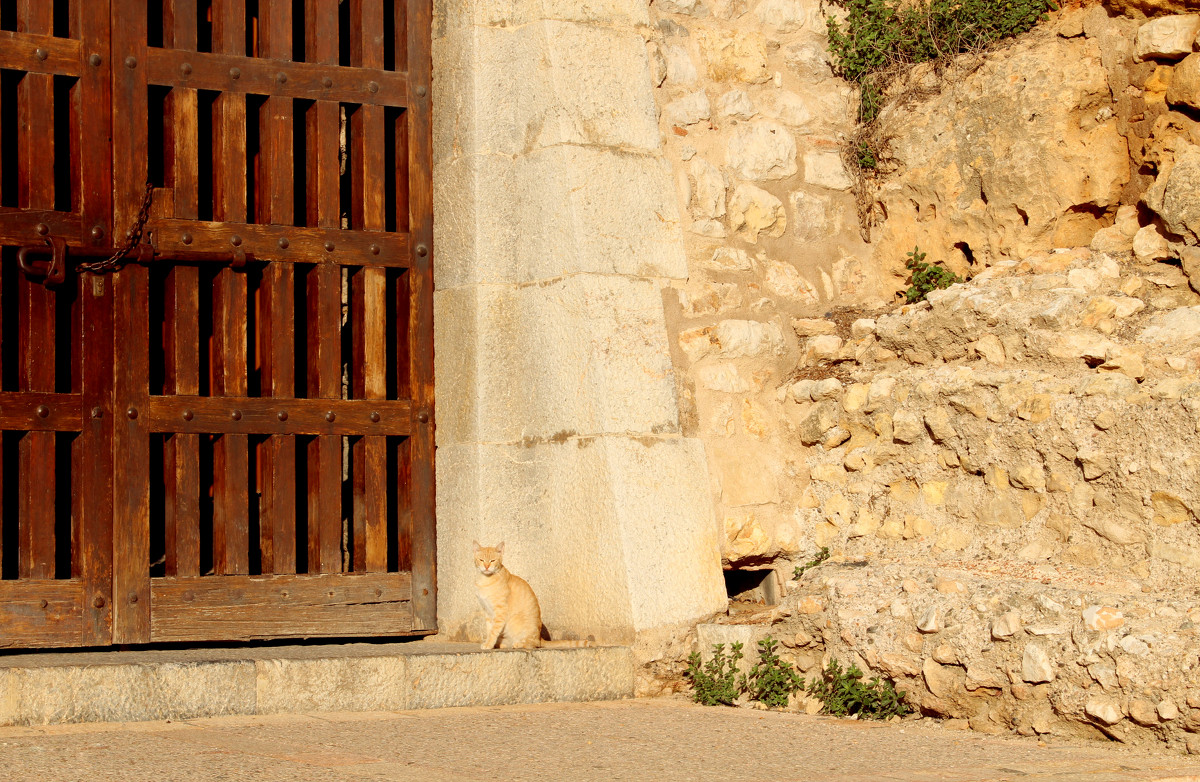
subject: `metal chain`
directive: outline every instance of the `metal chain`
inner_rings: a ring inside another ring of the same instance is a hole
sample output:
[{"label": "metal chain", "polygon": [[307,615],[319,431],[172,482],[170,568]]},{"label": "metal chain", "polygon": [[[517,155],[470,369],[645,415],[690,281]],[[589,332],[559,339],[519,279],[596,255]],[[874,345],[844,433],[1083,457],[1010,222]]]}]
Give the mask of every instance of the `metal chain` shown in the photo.
[{"label": "metal chain", "polygon": [[135,222],[127,234],[125,244],[112,255],[105,260],[79,264],[79,269],[94,272],[104,272],[114,270],[141,241],[145,226],[149,218],[153,195],[154,186],[152,182],[147,182],[143,200]]}]

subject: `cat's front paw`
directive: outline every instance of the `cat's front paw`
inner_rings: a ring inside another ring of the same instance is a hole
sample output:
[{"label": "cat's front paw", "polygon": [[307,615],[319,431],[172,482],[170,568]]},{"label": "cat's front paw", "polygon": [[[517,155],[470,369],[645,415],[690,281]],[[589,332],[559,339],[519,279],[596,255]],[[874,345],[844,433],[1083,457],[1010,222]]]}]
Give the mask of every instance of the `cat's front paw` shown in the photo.
[{"label": "cat's front paw", "polygon": [[493,648],[493,645],[487,643],[483,643],[479,646],[481,650],[489,650]]}]

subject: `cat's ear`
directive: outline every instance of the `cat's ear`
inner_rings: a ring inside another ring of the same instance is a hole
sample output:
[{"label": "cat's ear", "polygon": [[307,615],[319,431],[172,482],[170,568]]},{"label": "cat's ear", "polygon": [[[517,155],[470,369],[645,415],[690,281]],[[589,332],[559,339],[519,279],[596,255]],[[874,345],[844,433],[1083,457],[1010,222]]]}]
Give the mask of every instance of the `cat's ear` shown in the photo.
[{"label": "cat's ear", "polygon": [[481,551],[481,547],[477,540],[473,540],[472,543],[474,553],[477,554]]},{"label": "cat's ear", "polygon": [[497,552],[501,554],[505,553],[504,552],[504,545],[505,545],[503,541],[501,541],[496,547]]}]

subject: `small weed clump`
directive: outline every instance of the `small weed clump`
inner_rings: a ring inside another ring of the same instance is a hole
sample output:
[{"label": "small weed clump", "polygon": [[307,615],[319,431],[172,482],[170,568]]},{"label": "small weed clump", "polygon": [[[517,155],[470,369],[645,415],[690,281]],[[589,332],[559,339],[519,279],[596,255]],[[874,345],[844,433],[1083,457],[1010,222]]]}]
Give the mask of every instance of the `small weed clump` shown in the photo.
[{"label": "small weed clump", "polygon": [[742,688],[753,700],[761,702],[770,707],[785,708],[791,694],[804,688],[805,682],[788,663],[779,658],[775,651],[776,641],[768,636],[759,642],[759,660],[742,680]]},{"label": "small weed clump", "polygon": [[794,567],[793,579],[799,580],[806,571],[816,567],[830,558],[830,551],[828,546],[823,546],[818,552],[813,559],[803,565]]},{"label": "small weed clump", "polygon": [[1028,31],[1050,11],[1059,8],[1054,0],[830,0],[845,11],[844,22],[831,15],[827,19],[829,47],[836,73],[860,86],[859,122],[867,125],[877,117],[887,90],[893,80],[913,65],[963,53],[981,51],[996,42]]},{"label": "small weed clump", "polygon": [[913,251],[907,253],[906,267],[911,271],[910,286],[905,292],[906,302],[911,304],[924,300],[930,291],[947,288],[953,284],[963,282],[963,279],[950,270],[935,264],[924,263],[926,253],[921,252],[915,246]]},{"label": "small weed clump", "polygon": [[846,716],[857,715],[862,718],[883,720],[908,714],[910,710],[903,700],[905,692],[896,690],[891,682],[874,677],[867,682],[863,682],[864,673],[853,664],[844,671],[836,659],[831,659],[820,678],[812,681],[808,689],[809,694],[823,702],[823,712],[834,716]]},{"label": "small weed clump", "polygon": [[688,667],[684,675],[691,681],[694,701],[707,706],[724,705],[732,705],[740,694],[742,688],[737,675],[737,662],[743,658],[742,643],[733,643],[727,656],[724,650],[724,644],[715,644],[713,657],[702,666],[699,653],[692,653],[688,659]]},{"label": "small weed clump", "polygon": [[844,671],[836,659],[832,659],[819,677],[807,684],[791,665],[776,655],[777,642],[769,636],[758,642],[759,660],[745,675],[737,676],[737,663],[743,656],[741,643],[733,643],[727,655],[722,644],[715,644],[713,657],[702,666],[699,653],[689,655],[686,676],[691,682],[693,700],[704,705],[734,705],[739,696],[745,694],[769,707],[782,708],[787,706],[790,696],[797,692],[805,692],[821,701],[824,713],[836,716],[857,715],[861,718],[883,720],[908,714],[910,710],[903,700],[905,692],[896,690],[892,682],[874,677],[864,683],[864,674],[854,664]]}]

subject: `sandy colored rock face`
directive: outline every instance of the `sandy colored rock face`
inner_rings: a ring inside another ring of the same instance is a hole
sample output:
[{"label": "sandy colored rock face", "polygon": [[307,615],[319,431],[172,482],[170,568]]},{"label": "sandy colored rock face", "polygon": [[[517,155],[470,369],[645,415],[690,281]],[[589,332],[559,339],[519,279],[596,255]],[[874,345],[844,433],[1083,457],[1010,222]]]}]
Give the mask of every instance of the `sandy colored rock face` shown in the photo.
[{"label": "sandy colored rock face", "polygon": [[[1028,254],[1039,249],[1087,244],[1104,224],[1087,215],[1115,209],[1129,176],[1128,148],[1113,119],[1081,124],[1078,118],[1085,110],[1094,118],[1098,109],[1111,101],[1099,45],[1088,39],[1034,39],[1014,45],[936,97],[883,118],[894,137],[890,147],[900,170],[881,187],[880,199],[889,218],[879,229],[875,257],[901,274],[903,254],[918,245],[934,259],[963,272],[970,263]],[[1025,85],[1019,92],[1008,88],[1015,80]],[[1027,118],[1035,114],[1044,121],[1030,124]]]}]

